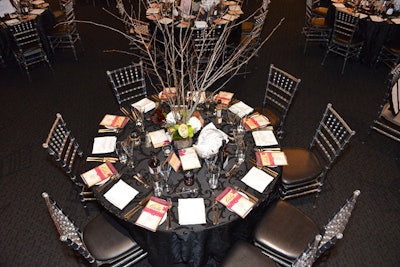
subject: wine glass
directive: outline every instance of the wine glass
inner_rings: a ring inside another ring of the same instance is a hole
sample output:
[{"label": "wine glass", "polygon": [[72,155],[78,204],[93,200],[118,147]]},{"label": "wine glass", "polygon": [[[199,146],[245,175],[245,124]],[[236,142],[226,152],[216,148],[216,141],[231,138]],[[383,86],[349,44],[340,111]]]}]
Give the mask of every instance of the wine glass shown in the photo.
[{"label": "wine glass", "polygon": [[115,145],[115,151],[118,157],[121,164],[126,164],[128,159],[128,157],[124,149],[124,147],[122,141],[117,141]]},{"label": "wine glass", "polygon": [[172,168],[168,162],[164,162],[161,166],[161,173],[163,177],[165,185],[164,183],[164,185],[166,193],[169,193],[171,190],[170,185],[168,183],[169,178]]}]

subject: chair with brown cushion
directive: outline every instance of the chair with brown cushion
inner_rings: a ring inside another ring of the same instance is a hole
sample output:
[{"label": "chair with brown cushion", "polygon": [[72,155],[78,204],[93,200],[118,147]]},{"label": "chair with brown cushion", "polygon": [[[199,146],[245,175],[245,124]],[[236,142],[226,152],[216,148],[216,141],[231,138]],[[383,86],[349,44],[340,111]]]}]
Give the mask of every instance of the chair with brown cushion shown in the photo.
[{"label": "chair with brown cushion", "polygon": [[[312,265],[302,265],[301,263],[314,261],[334,245],[338,239],[343,238],[343,233],[356,203],[357,198],[361,191],[355,190],[352,195],[321,231],[315,221],[287,201],[282,200],[278,200],[269,207],[256,228],[254,235],[254,244],[261,249],[263,253],[281,265],[288,266],[310,266]],[[310,254],[311,258],[301,253],[308,250],[316,252]],[[316,241],[319,249],[315,250]],[[321,234],[322,238],[317,236]]]},{"label": "chair with brown cushion", "polygon": [[51,71],[53,72],[52,67],[43,48],[39,35],[37,27],[35,20],[25,20],[10,26],[9,28],[13,36],[16,46],[13,52],[16,59],[19,65],[25,69],[27,75],[29,80],[31,81],[31,75],[30,77],[29,67],[32,65],[43,62],[47,63]]},{"label": "chair with brown cushion", "polygon": [[78,42],[82,50],[83,50],[82,42],[77,27],[75,20],[75,14],[72,0],[70,0],[64,3],[63,3],[61,7],[65,15],[65,17],[62,23],[56,25],[52,30],[47,36],[50,43],[53,51],[57,48],[64,49],[71,49],[73,53],[75,60],[79,60],[78,59],[76,51],[76,46]]},{"label": "chair with brown cushion", "polygon": [[79,228],[48,194],[45,192],[41,194],[45,201],[49,212],[55,226],[60,236],[60,240],[68,245],[83,257],[90,263],[95,266],[130,266],[138,262],[147,256],[147,252],[142,249],[130,235],[126,229],[121,226],[118,222],[109,215],[105,213],[101,213],[87,223],[82,233]]},{"label": "chair with brown cushion", "polygon": [[373,129],[374,130],[400,143],[400,77],[400,64],[397,64],[390,73],[387,82],[387,88],[384,95],[383,99],[379,107],[376,118],[373,122],[368,133],[368,137],[371,133]]},{"label": "chair with brown cushion", "polygon": [[315,14],[312,5],[313,0],[306,0],[306,8],[305,23],[302,32],[305,36],[305,40],[304,53],[306,53],[307,46],[309,42],[314,42],[326,45],[330,41],[331,30],[329,26],[328,26],[324,17],[320,17]]},{"label": "chair with brown cushion", "polygon": [[[328,7],[324,6],[321,5],[321,1],[319,0],[312,0],[311,5],[312,12],[316,15],[322,17],[326,17],[328,12]],[[308,3],[307,4],[308,6]]]},{"label": "chair with brown cushion", "polygon": [[400,63],[400,46],[398,43],[394,42],[388,42],[383,45],[382,46],[378,56],[375,64],[377,64],[380,62],[384,63],[387,66],[391,69],[395,67],[396,65]]},{"label": "chair with brown cushion", "polygon": [[72,133],[68,128],[61,114],[57,112],[56,117],[46,140],[42,145],[53,159],[63,170],[67,174],[78,190],[80,199],[84,207],[86,207],[86,202],[96,200],[91,191],[87,187],[79,175],[82,170],[84,162],[84,154]]},{"label": "chair with brown cushion", "polygon": [[301,80],[288,73],[277,67],[272,64],[270,66],[267,83],[261,108],[256,108],[256,112],[257,111],[267,116],[270,122],[274,129],[277,133],[278,137],[282,139],[284,132],[284,125],[286,117],[293,100],[295,94],[301,81]]},{"label": "chair with brown cushion", "polygon": [[352,137],[355,133],[332,107],[330,103],[327,106],[310,144],[308,148],[296,147],[282,147],[287,159],[288,165],[283,166],[281,178],[281,182],[279,186],[280,195],[282,199],[287,199],[320,192],[324,183],[327,173],[337,158],[342,152]]},{"label": "chair with brown cushion", "polygon": [[364,44],[364,40],[363,40],[356,35],[356,31],[358,27],[359,17],[351,14],[346,11],[337,9],[335,15],[334,27],[330,41],[321,65],[324,65],[327,57],[330,52],[334,53],[344,58],[344,60],[341,72],[343,75],[346,64],[349,59],[355,58],[359,58],[359,56]]}]

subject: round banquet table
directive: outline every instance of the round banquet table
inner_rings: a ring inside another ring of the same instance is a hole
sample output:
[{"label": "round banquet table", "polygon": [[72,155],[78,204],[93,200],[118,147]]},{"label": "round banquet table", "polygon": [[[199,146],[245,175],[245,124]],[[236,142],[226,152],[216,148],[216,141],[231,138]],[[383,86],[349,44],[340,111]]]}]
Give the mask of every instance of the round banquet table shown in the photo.
[{"label": "round banquet table", "polygon": [[[359,24],[356,33],[361,39],[365,40],[364,45],[360,54],[360,60],[365,64],[369,65],[374,66],[378,56],[381,48],[384,43],[394,41],[400,43],[400,24],[396,24],[392,22],[389,18],[387,20],[380,22],[375,22],[371,20],[369,16],[359,20]],[[328,13],[326,17],[327,24],[333,28],[335,17],[335,12],[336,8],[331,3],[328,9]]]},{"label": "round banquet table", "polygon": [[[200,158],[202,167],[194,170],[195,176],[195,185],[186,188],[198,188],[197,193],[180,193],[179,189],[184,186],[182,170],[177,173],[172,169],[169,182],[172,187],[171,193],[164,192],[160,198],[165,199],[169,196],[172,200],[171,216],[172,220],[171,229],[166,229],[166,222],[161,223],[155,233],[134,224],[140,213],[140,211],[128,220],[123,215],[137,205],[152,189],[147,189],[140,183],[136,179],[132,178],[133,174],[139,173],[150,182],[150,176],[147,165],[152,153],[156,153],[158,157],[162,162],[165,158],[160,148],[146,147],[143,136],[141,146],[135,149],[135,168],[127,170],[120,178],[140,192],[122,211],[105,199],[103,195],[114,183],[109,184],[100,191],[98,187],[94,186],[93,190],[99,203],[107,210],[119,218],[132,234],[134,238],[148,253],[148,259],[152,266],[173,266],[179,264],[179,266],[218,266],[226,252],[237,239],[246,239],[250,237],[255,224],[261,216],[264,209],[273,196],[274,188],[279,175],[269,184],[262,194],[246,185],[240,180],[252,166],[248,161],[244,162],[230,178],[224,177],[224,173],[231,169],[236,160],[234,156],[230,156],[225,171],[221,171],[221,176],[218,188],[213,191],[209,188],[206,178],[207,169],[204,160]],[[256,205],[244,219],[225,208],[222,204],[218,203],[220,215],[218,224],[213,225],[212,199],[219,194],[228,186],[237,186],[259,199]],[[178,198],[203,198],[205,204],[206,224],[188,225],[180,225],[178,215]],[[249,131],[245,134],[246,150],[246,159],[255,158],[253,137]],[[118,136],[119,141],[123,139],[134,129],[133,123],[129,122]],[[162,128],[146,121],[146,130],[150,131]],[[235,147],[230,140],[228,144],[228,153],[234,154]],[[231,125],[224,124],[219,128],[229,133]],[[214,116],[204,117],[205,125],[209,122],[214,120]],[[113,165],[118,169],[123,168],[119,162]],[[94,162],[88,162],[88,168],[96,166]],[[281,167],[275,167],[274,170],[280,173]]]}]

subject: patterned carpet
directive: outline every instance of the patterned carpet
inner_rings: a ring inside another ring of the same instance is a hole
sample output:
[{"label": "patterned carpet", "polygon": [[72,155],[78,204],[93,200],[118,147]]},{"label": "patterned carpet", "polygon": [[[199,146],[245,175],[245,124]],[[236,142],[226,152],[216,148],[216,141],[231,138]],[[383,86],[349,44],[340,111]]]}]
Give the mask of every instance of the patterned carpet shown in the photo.
[{"label": "patterned carpet", "polygon": [[[400,216],[400,144],[374,132],[364,143],[369,126],[375,115],[385,89],[384,83],[389,69],[381,65],[375,68],[353,61],[349,62],[343,75],[339,74],[343,59],[330,55],[324,67],[320,66],[324,52],[323,48],[317,45],[310,45],[306,54],[303,54],[304,39],[301,33],[305,7],[304,1],[294,0],[272,0],[264,33],[269,32],[281,18],[285,17],[284,23],[249,66],[250,73],[246,78],[240,77],[234,79],[226,88],[251,106],[260,105],[260,97],[263,93],[269,66],[271,62],[302,80],[286,123],[287,132],[283,145],[307,146],[328,102],[332,103],[338,112],[357,133],[343,154],[330,171],[316,208],[312,209],[313,197],[306,197],[290,201],[313,218],[322,226],[342,204],[355,188],[362,191],[344,236],[331,251],[329,258],[320,260],[315,266],[400,266],[400,230],[398,223]],[[109,70],[129,64],[134,58],[118,53],[105,53],[104,50],[113,49],[127,50],[127,41],[116,33],[83,23],[79,27],[86,51],[78,51],[79,62],[74,62],[71,51],[58,51],[52,59],[54,76],[45,65],[32,68],[31,74],[33,82],[29,83],[24,75],[12,61],[7,61],[7,68],[0,70],[0,94],[2,119],[0,123],[1,146],[0,163],[0,266],[84,266],[65,245],[61,243],[49,217],[41,193],[45,191],[52,195],[64,209],[81,227],[99,211],[96,206],[90,207],[88,212],[84,211],[70,182],[48,157],[42,146],[56,113],[60,112],[83,147],[89,148],[97,131],[99,121],[106,112],[114,111],[118,108],[105,74]],[[90,2],[77,2],[76,11],[78,18],[120,27],[118,21],[102,10],[98,0],[95,8]],[[150,266],[145,259],[136,266]],[[257,0],[248,0],[250,6]]]}]

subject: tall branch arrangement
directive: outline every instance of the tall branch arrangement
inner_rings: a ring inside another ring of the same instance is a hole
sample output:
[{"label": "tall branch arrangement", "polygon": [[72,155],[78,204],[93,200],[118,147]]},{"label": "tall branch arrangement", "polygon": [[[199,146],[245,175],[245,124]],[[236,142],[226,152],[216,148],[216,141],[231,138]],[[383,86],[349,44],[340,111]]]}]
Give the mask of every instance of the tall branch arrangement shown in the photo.
[{"label": "tall branch arrangement", "polygon": [[[147,73],[151,75],[150,80],[157,92],[161,92],[166,88],[176,88],[176,97],[167,99],[171,108],[186,105],[187,111],[184,116],[190,118],[204,94],[206,90],[216,93],[232,79],[240,70],[245,65],[255,56],[264,44],[268,41],[284,20],[283,17],[267,36],[262,38],[261,33],[268,10],[269,0],[264,0],[262,5],[244,20],[237,16],[233,21],[225,21],[226,15],[232,14],[228,8],[221,8],[221,6],[203,6],[195,16],[191,13],[185,14],[180,5],[172,1],[153,3],[143,0],[139,0],[139,6],[146,10],[150,8],[159,8],[158,16],[152,15],[152,22],[145,22],[140,19],[140,12],[135,11],[132,6],[128,11],[121,0],[117,0],[117,7],[119,14],[114,16],[123,22],[126,29],[125,33],[117,30],[129,40],[131,48],[130,53],[137,57],[144,63]],[[257,21],[249,35],[238,44],[233,45],[228,42],[232,32],[239,27],[243,21]],[[207,28],[201,29],[196,28],[192,25],[194,21],[210,21],[211,17],[215,21],[224,21],[224,23],[208,23]]]}]

